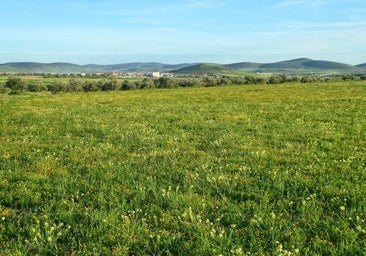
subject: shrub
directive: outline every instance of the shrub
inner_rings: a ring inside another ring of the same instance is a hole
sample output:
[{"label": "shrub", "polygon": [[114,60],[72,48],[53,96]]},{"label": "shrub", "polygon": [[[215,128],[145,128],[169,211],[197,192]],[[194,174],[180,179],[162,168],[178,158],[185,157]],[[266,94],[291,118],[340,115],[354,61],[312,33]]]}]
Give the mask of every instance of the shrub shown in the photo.
[{"label": "shrub", "polygon": [[98,91],[98,86],[96,82],[94,81],[85,81],[83,85],[83,91],[86,92]]},{"label": "shrub", "polygon": [[64,88],[64,84],[63,86],[62,82],[58,81],[53,81],[53,82],[47,85],[48,91],[53,92],[51,93],[55,94],[62,91]]},{"label": "shrub", "polygon": [[2,94],[9,93],[12,91],[10,89],[5,87],[6,86],[1,85],[0,88],[0,93]]},{"label": "shrub", "polygon": [[46,85],[43,83],[37,81],[35,82],[30,82],[28,85],[28,91],[32,92],[36,92],[47,91],[48,89],[47,85]]},{"label": "shrub", "polygon": [[26,89],[26,86],[25,81],[20,78],[16,77],[9,77],[5,85],[5,87],[10,89],[11,90],[10,93],[12,94],[16,94],[22,92]]},{"label": "shrub", "polygon": [[109,79],[105,81],[102,88],[103,91],[109,91],[118,89],[118,81],[115,79]]}]

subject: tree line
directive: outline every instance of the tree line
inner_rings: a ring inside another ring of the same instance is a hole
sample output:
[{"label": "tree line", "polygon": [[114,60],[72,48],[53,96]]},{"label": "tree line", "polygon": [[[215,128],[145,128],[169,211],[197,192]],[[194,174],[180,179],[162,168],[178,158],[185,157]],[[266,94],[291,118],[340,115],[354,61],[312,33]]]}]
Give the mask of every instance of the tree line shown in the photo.
[{"label": "tree line", "polygon": [[108,76],[101,79],[83,79],[79,78],[61,79],[56,79],[52,81],[32,80],[26,80],[15,76],[11,76],[0,89],[0,93],[6,93],[15,94],[27,91],[30,92],[42,92],[47,91],[54,94],[62,92],[88,92],[103,91],[126,90],[144,89],[153,88],[166,88],[189,87],[210,87],[228,85],[268,84],[279,84],[289,82],[297,82],[304,83],[321,82],[331,80],[356,80],[354,79],[366,80],[366,75],[357,76],[351,75],[345,75],[329,77],[311,75],[299,76],[291,76],[284,74],[274,74],[268,77],[249,75],[237,77],[224,76],[220,77],[183,78],[168,78],[164,77],[156,78],[124,79],[118,79],[112,76]]}]

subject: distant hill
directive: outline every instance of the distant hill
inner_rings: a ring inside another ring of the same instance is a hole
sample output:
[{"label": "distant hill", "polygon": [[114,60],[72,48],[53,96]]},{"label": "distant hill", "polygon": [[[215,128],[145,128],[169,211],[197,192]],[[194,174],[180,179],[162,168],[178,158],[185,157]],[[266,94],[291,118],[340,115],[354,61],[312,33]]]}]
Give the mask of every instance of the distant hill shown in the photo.
[{"label": "distant hill", "polygon": [[262,73],[290,73],[294,74],[317,73],[358,73],[365,69],[366,64],[362,64],[357,66],[354,66],[342,63],[320,60],[314,60],[307,58],[300,58],[298,59],[289,60],[273,63],[265,63],[243,62],[224,65],[214,64],[204,64],[196,65],[176,71],[179,74],[227,74],[234,74],[236,69],[237,72]]},{"label": "distant hill", "polygon": [[16,62],[10,63],[0,64],[0,72],[29,73],[90,73],[107,72],[111,72],[115,70],[122,71],[131,72],[146,71],[146,72],[153,71],[168,71],[182,68],[194,65],[196,64],[185,63],[173,65],[154,62],[139,62],[129,63],[110,65],[98,65],[96,64],[80,65],[68,63],[48,63],[26,62]]},{"label": "distant hill", "polygon": [[176,74],[211,75],[239,75],[243,72],[254,73],[291,73],[295,74],[314,73],[347,73],[351,74],[356,73],[365,72],[366,68],[366,63],[354,66],[342,63],[334,62],[323,60],[314,60],[306,58],[295,59],[272,63],[264,63],[242,62],[224,65],[211,63],[203,63],[199,64],[195,63],[166,64],[155,62],[137,62],[108,65],[88,64],[90,65],[80,65],[62,62],[52,63],[22,62],[17,62],[0,64],[0,73],[6,72],[9,73],[97,73],[117,71],[135,72],[162,71],[171,71]]},{"label": "distant hill", "polygon": [[261,63],[247,62],[239,62],[241,63],[236,63],[224,65],[227,67],[238,70],[245,71],[251,71],[257,69],[262,65]]},{"label": "distant hill", "polygon": [[173,65],[154,62],[136,62],[132,63],[128,63],[112,65],[108,65],[104,66],[104,70],[107,71],[111,71],[115,70],[126,71],[136,72],[141,71],[169,71],[177,69],[183,68],[194,65],[195,64],[185,64],[187,63],[181,64]]},{"label": "distant hill", "polygon": [[187,67],[173,71],[173,73],[178,74],[182,74],[201,75],[209,75],[228,74],[232,74],[237,72],[237,71],[233,69],[223,65],[210,63],[203,63],[199,64]]},{"label": "distant hill", "polygon": [[364,63],[362,64],[357,65],[355,66],[363,69],[366,69],[366,63]]},{"label": "distant hill", "polygon": [[0,64],[0,72],[4,72],[25,73],[81,73],[92,72],[98,69],[88,65],[82,66],[75,64],[59,62],[61,63],[47,63],[25,62],[15,62],[11,63]]},{"label": "distant hill", "polygon": [[61,63],[48,63],[50,64],[31,62],[18,62],[14,63],[10,63],[0,64],[0,72],[4,72],[35,73],[46,73],[50,72],[57,73],[63,73],[72,72],[76,73],[80,72],[84,72],[84,68],[83,70],[81,66],[75,64],[67,63],[59,62]]},{"label": "distant hill", "polygon": [[341,63],[322,60],[314,60],[306,58],[302,58],[298,59],[290,60],[280,62],[265,64],[260,65],[258,70],[260,71],[273,72],[277,71],[278,72],[282,71],[283,72],[299,72],[297,73],[312,72],[316,73],[320,72],[324,73],[325,72],[354,73],[361,71],[358,67],[346,64]]}]

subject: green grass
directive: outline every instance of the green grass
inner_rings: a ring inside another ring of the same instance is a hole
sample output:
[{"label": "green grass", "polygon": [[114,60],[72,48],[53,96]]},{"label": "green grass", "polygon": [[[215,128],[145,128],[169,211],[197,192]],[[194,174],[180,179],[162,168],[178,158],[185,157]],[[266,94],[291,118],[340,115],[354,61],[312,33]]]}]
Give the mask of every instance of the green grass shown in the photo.
[{"label": "green grass", "polygon": [[160,90],[142,90],[123,92],[64,94],[51,95],[47,94],[0,95],[0,255],[265,255],[363,255],[366,245],[366,82],[333,82],[308,84],[285,84],[273,86],[237,86]]}]

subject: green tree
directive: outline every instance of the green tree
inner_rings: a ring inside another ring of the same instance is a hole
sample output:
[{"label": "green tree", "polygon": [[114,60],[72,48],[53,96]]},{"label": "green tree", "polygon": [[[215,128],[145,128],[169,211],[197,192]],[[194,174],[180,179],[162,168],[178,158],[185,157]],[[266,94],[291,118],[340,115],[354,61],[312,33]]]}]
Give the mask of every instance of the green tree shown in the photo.
[{"label": "green tree", "polygon": [[122,83],[121,88],[119,89],[124,90],[128,90],[133,89],[133,85],[127,80],[124,80]]},{"label": "green tree", "polygon": [[6,83],[5,82],[5,87],[10,89],[12,91],[9,93],[13,94],[16,94],[22,92],[26,89],[26,85],[25,81],[18,77],[9,77]]},{"label": "green tree", "polygon": [[32,92],[36,92],[47,91],[48,89],[47,85],[39,81],[34,81],[28,84],[28,91]]},{"label": "green tree", "polygon": [[64,87],[64,84],[61,82],[56,80],[47,85],[48,91],[49,91],[54,94],[55,94],[62,91]]},{"label": "green tree", "polygon": [[117,79],[113,78],[111,78],[107,80],[103,83],[102,91],[109,91],[119,89],[118,83]]},{"label": "green tree", "polygon": [[74,79],[70,79],[65,89],[65,91],[70,92],[79,92],[83,91],[83,84],[80,80]]},{"label": "green tree", "polygon": [[165,77],[161,77],[159,78],[154,80],[155,86],[158,88],[169,88],[169,79]]},{"label": "green tree", "polygon": [[88,81],[88,80],[84,82],[83,86],[83,90],[84,92],[88,92],[97,91],[98,89],[98,87],[97,82],[93,81]]},{"label": "green tree", "polygon": [[154,87],[154,83],[151,79],[147,78],[144,78],[141,82],[140,87],[141,89],[148,88],[152,88]]}]

